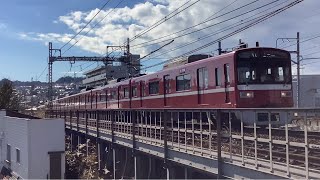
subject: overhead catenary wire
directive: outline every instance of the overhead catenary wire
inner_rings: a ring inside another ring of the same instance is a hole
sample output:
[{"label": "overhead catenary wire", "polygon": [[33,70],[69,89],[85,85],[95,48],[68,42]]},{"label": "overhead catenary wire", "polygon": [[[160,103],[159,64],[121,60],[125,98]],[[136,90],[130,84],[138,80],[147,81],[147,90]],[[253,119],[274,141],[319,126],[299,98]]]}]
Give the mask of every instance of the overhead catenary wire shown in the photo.
[{"label": "overhead catenary wire", "polygon": [[174,11],[172,12],[168,15],[158,21],[146,29],[141,32],[137,35],[136,35],[129,41],[131,42],[145,34],[152,30],[156,27],[169,20],[175,16],[179,14],[192,6],[201,1],[199,0],[198,0],[189,5],[181,10],[178,9],[180,9],[181,8],[190,2],[192,1],[190,0],[188,1],[181,6],[176,9],[175,11],[178,10],[180,11],[176,12],[175,14],[171,15]]},{"label": "overhead catenary wire", "polygon": [[[201,0],[198,0],[190,5],[186,7],[179,11],[178,10],[190,2],[192,1],[190,0],[189,0],[177,8],[173,11],[168,14],[167,15],[156,22],[136,35],[131,39],[128,41],[131,42],[145,34],[153,29],[158,26],[172,18],[177,15],[189,8],[200,1]],[[111,53],[120,49],[118,48],[114,50]],[[125,42],[122,44],[124,45],[127,43]],[[174,12],[176,14],[173,14]],[[171,16],[172,13],[173,15]],[[177,11],[179,12],[176,12]]]},{"label": "overhead catenary wire", "polygon": [[[316,36],[310,38],[300,41],[300,44],[303,43],[310,41],[315,39],[320,38],[320,35],[316,35]],[[285,48],[287,48],[298,44],[296,43],[283,47],[280,47],[284,49]]]},{"label": "overhead catenary wire", "polygon": [[62,49],[66,46],[82,32],[95,18],[107,5],[111,0],[109,0],[105,3],[104,4],[94,16],[87,22],[83,28],[81,28],[81,30],[74,35],[68,42],[63,45],[60,49]]},{"label": "overhead catenary wire", "polygon": [[289,4],[274,11],[263,16],[263,17],[256,21],[251,23],[224,36],[208,43],[190,51],[183,54],[172,59],[151,65],[141,69],[142,70],[143,70],[161,65],[165,63],[170,62],[180,57],[183,57],[194,53],[200,50],[208,47],[220,41],[230,37],[241,32],[262,22],[284,11],[294,6],[299,3],[300,3],[305,0],[295,0],[295,1]]},{"label": "overhead catenary wire", "polygon": [[[201,22],[197,24],[181,30],[175,32],[158,38],[145,42],[139,44],[131,45],[131,48],[138,47],[136,46],[141,47],[141,45],[144,45],[149,43],[152,42],[163,39],[167,37],[169,37],[176,34],[181,33],[194,28],[211,21],[229,14],[241,9],[248,6],[253,4],[259,1],[260,0],[255,0],[255,1],[248,3],[237,8],[222,14],[218,16],[214,17],[211,18]],[[184,36],[187,35],[204,30],[204,29],[198,29],[196,30],[191,32],[185,33],[176,37],[172,37],[175,38],[179,38]],[[148,44],[150,45],[154,45],[160,43],[158,42],[156,43]],[[164,40],[160,41],[161,42],[167,41],[169,39]],[[229,6],[225,6],[227,7],[222,8],[222,10],[223,10]],[[267,4],[271,4],[275,2],[274,0],[273,2]],[[251,12],[245,12],[247,13],[242,13],[244,14],[249,13]],[[231,18],[229,19],[231,20],[235,17]],[[219,13],[217,11],[217,13],[213,13],[215,14]],[[211,26],[208,27],[211,27],[215,25],[213,25]],[[207,28],[208,26],[207,26],[205,29]],[[278,1],[280,0],[275,0]],[[242,14],[238,15],[239,16]]]},{"label": "overhead catenary wire", "polygon": [[[238,25],[243,25],[256,20],[265,15],[263,15],[253,18],[253,17],[268,11],[280,5],[284,4],[290,0],[287,0],[287,1],[279,3],[275,5],[257,13],[253,16],[252,16],[242,19],[239,21],[233,24],[227,26],[219,30],[213,32],[209,34],[198,38],[186,44],[183,44],[174,48],[170,50],[165,51],[160,54],[150,58],[151,59],[145,60],[146,61],[153,59],[151,58],[156,58],[164,55],[171,52],[185,47],[195,43],[206,39],[213,36],[238,27],[240,26]],[[248,20],[249,19],[251,20]]]},{"label": "overhead catenary wire", "polygon": [[[125,0],[122,0],[110,11],[97,23],[84,34],[86,35],[94,28],[100,23],[112,12]],[[79,39],[71,46],[65,51],[61,54],[63,55],[64,54],[77,44],[84,36],[83,36]],[[70,63],[70,67],[69,71],[64,74],[65,77],[70,71],[71,73],[72,68],[73,68],[71,64]],[[82,69],[82,71],[92,66],[95,63],[93,63],[88,66]],[[85,62],[87,63],[83,63],[77,66],[74,67],[80,67],[90,62]],[[101,10],[100,8],[100,10],[99,13]]]},{"label": "overhead catenary wire", "polygon": [[47,65],[40,74],[40,75],[36,77],[36,80],[39,80],[47,69],[48,67],[48,65]]},{"label": "overhead catenary wire", "polygon": [[83,39],[83,37],[84,37],[93,29],[99,24],[112,12],[125,0],[122,0],[110,11],[98,22],[83,35],[74,43],[65,51],[61,54],[63,55],[64,54],[77,44],[79,41]]},{"label": "overhead catenary wire", "polygon": [[164,47],[172,43],[174,40],[171,40],[171,41],[163,45],[155,50],[151,51],[150,53],[146,55],[141,58],[140,58],[137,60],[136,61],[142,60],[143,59],[149,56],[158,51]]}]

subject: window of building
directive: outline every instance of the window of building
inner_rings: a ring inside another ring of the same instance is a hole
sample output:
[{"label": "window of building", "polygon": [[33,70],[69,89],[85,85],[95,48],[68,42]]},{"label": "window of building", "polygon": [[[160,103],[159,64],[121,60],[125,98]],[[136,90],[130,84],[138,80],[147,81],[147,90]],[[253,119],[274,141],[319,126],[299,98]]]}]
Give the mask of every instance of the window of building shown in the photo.
[{"label": "window of building", "polygon": [[7,144],[7,155],[6,159],[7,161],[11,162],[11,145]]},{"label": "window of building", "polygon": [[197,72],[198,78],[198,85],[200,89],[204,89],[208,88],[208,82],[209,84],[208,77],[208,72],[207,68],[200,68],[200,70],[199,68]]},{"label": "window of building", "polygon": [[16,162],[19,163],[20,163],[20,150],[16,148]]},{"label": "window of building", "polygon": [[129,97],[129,87],[125,87],[127,88],[124,88],[124,97],[127,98]]},{"label": "window of building", "polygon": [[132,97],[137,97],[137,88],[138,87],[134,86],[132,88]]},{"label": "window of building", "polygon": [[150,82],[149,85],[149,94],[158,94],[159,92],[159,81],[154,81],[156,82]]},{"label": "window of building", "polygon": [[191,79],[191,75],[189,74],[184,74],[186,75],[181,75],[176,77],[176,90],[178,91],[189,90],[191,87],[191,83],[190,85]]},{"label": "window of building", "polygon": [[215,78],[216,86],[220,86],[221,84],[220,76],[220,72],[218,68],[215,68]]}]

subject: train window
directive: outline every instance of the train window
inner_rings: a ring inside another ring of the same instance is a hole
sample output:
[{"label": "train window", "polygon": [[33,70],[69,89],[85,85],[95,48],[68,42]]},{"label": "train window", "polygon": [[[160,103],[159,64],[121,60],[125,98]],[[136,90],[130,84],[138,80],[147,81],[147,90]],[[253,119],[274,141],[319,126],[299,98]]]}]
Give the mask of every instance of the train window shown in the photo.
[{"label": "train window", "polygon": [[284,81],[284,71],[283,67],[279,67],[275,69],[276,73],[275,71],[275,77],[276,75],[275,80],[276,81]]},{"label": "train window", "polygon": [[100,100],[101,102],[105,102],[106,100],[106,95],[103,91],[101,94],[100,92]]},{"label": "train window", "polygon": [[116,91],[111,91],[111,95],[110,99],[116,99]]},{"label": "train window", "polygon": [[200,89],[203,89],[208,88],[208,72],[207,68],[201,68],[197,70],[198,80],[198,85]]},{"label": "train window", "polygon": [[132,88],[132,97],[137,97],[137,88],[138,87],[134,86]]},{"label": "train window", "polygon": [[129,97],[129,87],[125,87],[127,88],[124,88],[124,97],[127,98]]},{"label": "train window", "polygon": [[229,64],[224,64],[225,78],[225,83],[230,83],[230,68]]},{"label": "train window", "polygon": [[220,78],[220,72],[219,68],[215,68],[215,80],[216,86],[220,86],[221,85]]},{"label": "train window", "polygon": [[189,90],[191,87],[191,83],[190,85],[191,79],[191,75],[189,74],[184,74],[186,75],[181,75],[176,77],[176,90],[178,91]]},{"label": "train window", "polygon": [[156,82],[149,82],[149,94],[158,94],[159,92],[159,81],[154,81]]}]

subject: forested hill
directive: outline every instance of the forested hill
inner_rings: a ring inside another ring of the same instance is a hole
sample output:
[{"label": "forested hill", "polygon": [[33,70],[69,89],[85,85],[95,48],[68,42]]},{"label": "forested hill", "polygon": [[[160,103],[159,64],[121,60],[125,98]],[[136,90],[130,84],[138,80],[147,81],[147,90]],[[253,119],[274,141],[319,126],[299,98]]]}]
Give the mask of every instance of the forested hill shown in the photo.
[{"label": "forested hill", "polygon": [[63,84],[66,83],[68,84],[73,83],[77,83],[75,84],[81,83],[84,78],[82,77],[75,77],[65,76],[67,77],[62,77],[58,79],[55,83]]}]

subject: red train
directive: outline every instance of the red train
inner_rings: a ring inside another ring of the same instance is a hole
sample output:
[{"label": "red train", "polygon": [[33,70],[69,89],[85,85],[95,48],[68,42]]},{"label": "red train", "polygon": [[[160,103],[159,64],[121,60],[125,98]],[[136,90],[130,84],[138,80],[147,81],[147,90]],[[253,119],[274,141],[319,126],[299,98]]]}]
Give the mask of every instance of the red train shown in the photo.
[{"label": "red train", "polygon": [[280,49],[256,47],[254,48],[245,48],[221,55],[200,60],[180,66],[168,68],[153,74],[133,78],[107,85],[103,87],[62,98],[54,101],[54,109],[58,110],[81,109],[105,109],[132,108],[136,109],[143,108],[264,108],[293,107],[292,88],[291,61],[289,52]]}]

